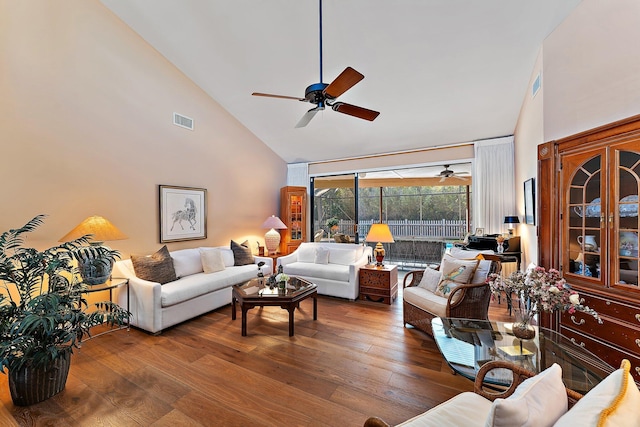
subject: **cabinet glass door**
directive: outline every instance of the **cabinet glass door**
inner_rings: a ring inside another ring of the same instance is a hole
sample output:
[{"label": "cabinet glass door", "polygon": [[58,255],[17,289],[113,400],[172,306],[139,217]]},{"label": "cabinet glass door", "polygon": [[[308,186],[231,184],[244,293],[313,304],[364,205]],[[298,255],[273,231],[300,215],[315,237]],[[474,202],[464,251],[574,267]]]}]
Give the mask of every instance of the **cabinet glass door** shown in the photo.
[{"label": "cabinet glass door", "polygon": [[289,220],[291,236],[291,241],[299,241],[303,239],[303,234],[302,229],[304,222],[303,223],[304,207],[304,194],[297,194],[293,193],[289,195],[288,206]]},{"label": "cabinet glass door", "polygon": [[[617,267],[612,283],[614,287],[638,287],[638,244],[638,199],[640,180],[640,154],[632,151],[616,150],[614,158],[616,162],[615,168],[616,192],[612,192],[614,199],[610,205],[617,206],[610,215],[616,215],[615,221],[610,221],[613,234],[614,247],[611,252],[612,258],[618,261],[614,263]],[[619,225],[614,229],[613,224]]]},{"label": "cabinet glass door", "polygon": [[599,279],[603,273],[601,269],[601,248],[604,243],[601,231],[604,223],[605,206],[601,197],[602,181],[602,171],[603,154],[590,154],[586,156],[576,156],[572,159],[568,158],[566,164],[563,159],[563,170],[566,175],[567,189],[567,203],[564,215],[567,220],[564,239],[564,246],[561,251],[563,255],[563,267],[564,271],[590,280]]}]

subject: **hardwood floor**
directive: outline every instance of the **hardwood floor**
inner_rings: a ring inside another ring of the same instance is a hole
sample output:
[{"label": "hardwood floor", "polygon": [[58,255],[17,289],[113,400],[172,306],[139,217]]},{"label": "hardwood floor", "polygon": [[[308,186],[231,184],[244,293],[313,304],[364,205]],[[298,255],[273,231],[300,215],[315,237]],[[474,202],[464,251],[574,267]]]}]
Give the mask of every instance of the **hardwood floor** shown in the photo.
[{"label": "hardwood floor", "polygon": [[[312,300],[302,301],[300,310],[296,310],[295,337],[288,337],[287,312],[276,307],[249,310],[247,338],[240,335],[241,320],[231,321],[231,307],[227,306],[164,331],[160,336],[153,336],[139,330],[119,331],[90,340],[74,353],[67,386],[61,393],[46,401],[29,407],[17,407],[12,404],[5,375],[0,376],[0,425],[44,426],[361,426],[369,416],[377,415],[393,425],[412,417],[463,391],[472,390],[472,382],[451,373],[432,339],[424,333],[402,325],[401,295],[391,306],[367,301],[349,301],[321,296],[318,300],[318,321],[312,321]],[[508,318],[505,304],[492,304],[490,318],[500,320]]]}]

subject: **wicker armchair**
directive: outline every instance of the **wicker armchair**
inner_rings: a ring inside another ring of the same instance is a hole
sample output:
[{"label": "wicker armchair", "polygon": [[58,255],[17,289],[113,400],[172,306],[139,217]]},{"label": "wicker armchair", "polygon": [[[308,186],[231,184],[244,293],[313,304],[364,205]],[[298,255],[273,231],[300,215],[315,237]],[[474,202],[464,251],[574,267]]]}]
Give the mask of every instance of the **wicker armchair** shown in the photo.
[{"label": "wicker armchair", "polygon": [[[506,398],[512,395],[518,386],[526,379],[536,374],[512,363],[507,361],[490,361],[482,366],[479,370],[476,376],[474,386],[474,392],[488,400],[493,401],[498,398]],[[491,370],[501,368],[511,370],[513,378],[513,382],[507,389],[499,391],[492,389],[487,389],[484,385],[485,377]],[[371,417],[364,422],[364,427],[391,427],[379,417]],[[569,407],[571,407],[584,396],[571,389],[566,389],[568,399]],[[419,419],[415,421],[417,425],[424,425],[424,419],[422,424]],[[430,414],[425,413],[423,416],[429,417]],[[450,410],[456,410],[451,406]],[[449,401],[442,404],[446,405]]]},{"label": "wicker armchair", "polygon": [[[459,285],[448,297],[445,307],[440,307],[442,312],[432,312],[428,308],[419,305],[415,302],[410,302],[403,298],[403,315],[404,325],[408,324],[433,336],[431,325],[431,320],[436,317],[449,317],[488,320],[488,311],[491,295],[491,291],[488,284],[482,283]],[[419,285],[425,270],[415,270],[407,273],[404,279],[403,290]],[[484,259],[491,260],[491,267],[488,274],[501,272],[501,264],[498,257],[494,257],[486,254]]]}]

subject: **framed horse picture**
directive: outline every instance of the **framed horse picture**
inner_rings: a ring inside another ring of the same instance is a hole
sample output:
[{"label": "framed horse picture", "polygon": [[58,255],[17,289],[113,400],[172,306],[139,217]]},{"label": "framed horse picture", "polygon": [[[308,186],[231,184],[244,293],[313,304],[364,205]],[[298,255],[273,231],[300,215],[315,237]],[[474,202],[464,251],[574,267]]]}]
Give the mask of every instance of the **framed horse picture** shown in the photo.
[{"label": "framed horse picture", "polygon": [[164,185],[159,185],[159,191],[160,243],[200,239],[205,239],[207,236],[206,221],[207,215],[206,211],[207,207],[207,190],[200,188],[183,187]]}]

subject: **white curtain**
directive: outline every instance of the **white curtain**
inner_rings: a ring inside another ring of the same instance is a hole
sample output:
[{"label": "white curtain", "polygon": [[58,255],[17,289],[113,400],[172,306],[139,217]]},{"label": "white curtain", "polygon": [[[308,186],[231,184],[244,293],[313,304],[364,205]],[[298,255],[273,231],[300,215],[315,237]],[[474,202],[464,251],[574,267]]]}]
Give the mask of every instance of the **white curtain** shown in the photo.
[{"label": "white curtain", "polygon": [[287,165],[288,169],[287,178],[287,186],[303,186],[309,188],[309,182],[308,163],[293,163]]},{"label": "white curtain", "polygon": [[473,183],[473,223],[475,228],[484,228],[485,234],[494,234],[506,232],[506,227],[504,223],[504,217],[510,215],[517,215],[515,193],[514,141],[513,136],[474,142],[475,158],[474,162]]}]

